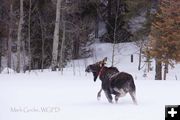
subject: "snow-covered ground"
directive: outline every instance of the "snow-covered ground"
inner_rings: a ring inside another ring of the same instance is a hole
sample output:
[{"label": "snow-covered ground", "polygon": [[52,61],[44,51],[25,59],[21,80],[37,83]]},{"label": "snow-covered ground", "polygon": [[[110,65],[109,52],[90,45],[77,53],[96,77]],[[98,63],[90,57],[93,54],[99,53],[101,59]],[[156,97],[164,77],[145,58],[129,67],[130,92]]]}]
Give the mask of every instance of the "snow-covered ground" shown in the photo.
[{"label": "snow-covered ground", "polygon": [[[92,45],[96,53],[93,58],[86,59],[70,62],[64,70],[63,75],[59,72],[52,72],[49,70],[45,70],[44,72],[36,71],[18,74],[14,73],[10,70],[11,74],[6,74],[5,69],[0,76],[0,120],[73,120],[133,120],[164,120],[165,116],[165,105],[173,105],[180,104],[180,97],[178,93],[180,90],[180,75],[177,74],[180,70],[180,66],[178,64],[174,69],[170,69],[166,81],[154,81],[154,71],[149,72],[146,77],[143,77],[145,67],[140,71],[137,70],[137,66],[138,48],[131,43],[125,44],[120,44],[116,47],[120,49],[116,49],[115,66],[117,66],[120,71],[125,71],[130,73],[134,76],[137,89],[137,95],[138,105],[134,105],[129,95],[120,98],[119,103],[109,104],[105,96],[102,92],[102,97],[100,101],[96,100],[96,95],[100,87],[101,83],[100,81],[94,82],[92,74],[86,74],[84,71],[86,66],[107,56],[108,58],[108,62],[107,66],[110,66],[110,63],[112,44],[96,44]],[[134,54],[134,62],[130,63],[130,55]],[[77,65],[74,69],[72,68],[73,64]]]}]

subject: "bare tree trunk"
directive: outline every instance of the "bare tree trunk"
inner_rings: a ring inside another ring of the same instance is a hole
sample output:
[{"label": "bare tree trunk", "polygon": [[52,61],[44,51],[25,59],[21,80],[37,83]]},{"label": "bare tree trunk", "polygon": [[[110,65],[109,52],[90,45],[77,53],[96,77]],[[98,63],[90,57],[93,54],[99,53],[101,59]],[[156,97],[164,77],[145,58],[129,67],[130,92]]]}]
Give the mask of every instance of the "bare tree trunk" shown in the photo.
[{"label": "bare tree trunk", "polygon": [[76,68],[75,64],[75,61],[73,60],[74,56],[73,49],[74,51],[74,45],[72,45],[71,57],[73,70],[74,77],[76,75],[76,71],[75,66]]},{"label": "bare tree trunk", "polygon": [[22,52],[23,50],[22,56],[23,62],[21,64],[23,63],[23,68],[24,72],[23,70],[24,74],[26,71],[26,56],[25,52],[26,54],[25,47],[25,42],[24,39],[21,43],[22,47]]},{"label": "bare tree trunk", "polygon": [[98,38],[100,36],[98,35],[99,29],[99,19],[98,15],[96,15],[95,26],[95,38]]},{"label": "bare tree trunk", "polygon": [[165,63],[164,68],[164,73],[163,80],[166,80],[166,78],[168,71],[168,63]]},{"label": "bare tree trunk", "polygon": [[[84,67],[86,70],[86,67],[88,66],[87,63],[88,65],[87,61],[88,63],[87,59],[84,59]],[[85,71],[85,77],[87,75]]]},{"label": "bare tree trunk", "polygon": [[18,26],[18,30],[17,43],[17,73],[20,73],[20,69],[21,57],[21,47],[22,33],[23,18],[24,15],[23,10],[23,0],[20,0],[20,17]]},{"label": "bare tree trunk", "polygon": [[73,73],[75,77],[76,74],[76,67],[74,59],[72,62],[73,66]]},{"label": "bare tree trunk", "polygon": [[29,0],[29,11],[28,24],[28,67],[30,73],[31,70],[31,7],[32,5],[31,0]]},{"label": "bare tree trunk", "polygon": [[113,45],[112,58],[112,67],[114,65],[115,53],[115,49],[116,39],[117,25],[118,13],[119,1],[118,1],[116,14],[115,19],[115,24],[114,22],[115,27],[114,27],[113,40]]},{"label": "bare tree trunk", "polygon": [[63,36],[61,45],[60,58],[60,66],[61,74],[63,74],[63,67],[64,53],[63,55],[64,51],[64,45],[66,37],[66,33],[65,28],[66,30],[66,24],[63,18]]},{"label": "bare tree trunk", "polygon": [[108,19],[107,17],[108,22],[107,27],[107,31],[108,35],[110,35],[109,37],[110,39],[111,42],[113,38],[112,35],[112,25],[111,27],[112,23],[111,24],[112,20],[112,14],[111,16],[112,8],[111,10],[112,4],[112,0],[108,0],[107,9],[107,15]]},{"label": "bare tree trunk", "polygon": [[79,39],[79,33],[77,33],[75,40],[73,42],[74,47],[72,48],[74,48],[73,53],[73,59],[78,59],[79,58],[80,44],[80,39],[79,41],[80,37]]},{"label": "bare tree trunk", "polygon": [[57,4],[56,9],[56,19],[54,32],[53,43],[52,59],[51,66],[52,64],[52,71],[56,71],[56,68],[58,64],[57,58],[58,60],[58,52],[59,38],[59,32],[60,18],[61,3],[61,0],[57,0],[57,2],[56,6]]},{"label": "bare tree trunk", "polygon": [[141,43],[139,56],[139,57],[138,70],[142,69],[141,68],[142,56],[141,58],[142,54],[142,43]]},{"label": "bare tree trunk", "polygon": [[156,60],[156,64],[155,73],[156,71],[155,76],[155,80],[162,80],[162,62],[157,59]]},{"label": "bare tree trunk", "polygon": [[115,43],[113,43],[113,44],[112,57],[111,66],[115,65],[114,64],[115,54]]},{"label": "bare tree trunk", "polygon": [[11,0],[10,5],[10,20],[9,27],[8,40],[8,56],[7,67],[10,68],[11,68],[12,54],[11,56],[12,51],[11,53],[12,39],[12,21],[13,9],[13,5]]},{"label": "bare tree trunk", "polygon": [[44,57],[45,59],[44,55],[45,57],[44,50],[45,39],[44,36],[44,30],[42,21],[41,17],[39,17],[40,21],[41,32],[42,46],[41,47],[42,51],[42,55],[41,66],[41,70],[43,73],[44,65]]},{"label": "bare tree trunk", "polygon": [[79,73],[80,77],[81,75],[81,71],[80,67],[81,69],[80,64],[78,59],[77,63],[78,61]]},{"label": "bare tree trunk", "polygon": [[0,38],[0,72],[1,74],[2,66],[1,62],[2,56],[2,40]]},{"label": "bare tree trunk", "polygon": [[169,64],[167,62],[165,65],[166,69],[166,73],[169,73]]}]

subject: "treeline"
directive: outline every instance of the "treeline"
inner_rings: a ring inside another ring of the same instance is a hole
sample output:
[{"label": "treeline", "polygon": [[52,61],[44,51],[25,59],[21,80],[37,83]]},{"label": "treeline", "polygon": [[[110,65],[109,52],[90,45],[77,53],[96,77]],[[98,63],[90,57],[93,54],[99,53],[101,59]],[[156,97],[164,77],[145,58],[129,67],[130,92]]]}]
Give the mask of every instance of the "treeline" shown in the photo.
[{"label": "treeline", "polygon": [[[67,60],[82,58],[91,56],[92,54],[91,50],[86,47],[94,41],[98,39],[102,42],[109,42],[114,43],[125,42],[130,41],[130,37],[132,36],[132,33],[128,31],[128,20],[134,15],[138,14],[139,11],[143,9],[147,6],[146,0],[136,0],[132,2],[131,0],[0,0],[0,43],[1,47],[0,52],[0,62],[4,57],[7,62],[7,67],[11,68],[19,72],[23,70],[42,69],[52,67],[52,71],[53,70],[64,67]],[[105,28],[107,32],[100,34],[99,32],[100,28],[99,27],[101,23],[105,24]],[[135,12],[134,10],[140,10]],[[0,63],[0,67],[2,66]]]},{"label": "treeline", "polygon": [[[162,76],[162,74],[157,72],[162,71],[163,65],[167,66],[175,61],[178,62],[180,54],[179,49],[179,8],[178,9],[179,1],[177,0],[168,1],[170,0],[91,0],[0,0],[0,68],[2,68],[2,62],[4,67],[12,68],[18,72],[27,70],[51,68],[53,70],[62,69],[66,64],[70,60],[88,57],[92,55],[92,51],[88,46],[96,41],[105,42],[109,42],[114,44],[124,42],[135,41],[140,49],[139,64],[141,61],[141,53],[147,56],[147,62],[153,61],[151,59],[156,58],[156,68],[157,76]],[[136,16],[142,16],[146,19],[141,24],[141,29],[138,29],[139,25],[132,25],[130,24]],[[133,30],[132,26],[136,26],[137,29]],[[140,71],[141,64],[140,63],[138,68]],[[163,79],[160,77],[156,77],[156,79]],[[105,32],[100,32],[103,28]]]}]

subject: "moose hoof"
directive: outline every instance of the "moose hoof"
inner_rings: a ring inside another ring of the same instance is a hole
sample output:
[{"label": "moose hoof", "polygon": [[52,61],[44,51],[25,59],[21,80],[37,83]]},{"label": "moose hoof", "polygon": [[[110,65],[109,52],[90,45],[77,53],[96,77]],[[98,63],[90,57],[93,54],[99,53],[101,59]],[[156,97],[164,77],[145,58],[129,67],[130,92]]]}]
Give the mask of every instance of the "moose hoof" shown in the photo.
[{"label": "moose hoof", "polygon": [[100,101],[101,97],[97,97],[97,100]]},{"label": "moose hoof", "polygon": [[134,105],[138,105],[138,103],[136,102],[134,102]]},{"label": "moose hoof", "polygon": [[113,103],[112,99],[111,102],[109,99],[109,103],[113,104]]}]

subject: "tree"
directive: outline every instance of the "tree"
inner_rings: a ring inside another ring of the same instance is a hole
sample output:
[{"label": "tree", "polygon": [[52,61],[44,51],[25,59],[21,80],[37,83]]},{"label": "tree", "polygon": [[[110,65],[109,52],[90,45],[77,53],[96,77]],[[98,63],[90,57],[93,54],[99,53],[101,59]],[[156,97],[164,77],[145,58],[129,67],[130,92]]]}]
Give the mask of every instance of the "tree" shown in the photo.
[{"label": "tree", "polygon": [[29,63],[27,61],[26,63],[27,67],[26,70],[29,69],[40,69],[49,68],[51,65],[52,54],[53,40],[53,36],[55,21],[56,10],[55,5],[57,3],[53,4],[51,0],[26,0],[28,1],[24,1],[24,11],[26,15],[24,17],[24,33],[23,31],[24,38],[26,41],[26,52]]},{"label": "tree", "polygon": [[9,28],[8,41],[8,59],[7,64],[8,68],[11,68],[11,62],[12,54],[11,56],[12,50],[11,52],[12,40],[12,26],[13,22],[12,24],[13,10],[13,4],[12,0],[10,0],[10,4],[9,2],[10,8],[9,6],[10,10],[10,13],[9,14],[10,18],[8,26]]},{"label": "tree", "polygon": [[39,17],[40,24],[41,32],[42,46],[41,45],[42,55],[41,66],[41,70],[42,72],[44,68],[44,64],[45,52],[45,48],[44,50],[45,46],[45,41],[44,32],[43,21],[40,15]]},{"label": "tree", "polygon": [[[1,59],[2,59],[2,39],[0,39],[0,73],[1,73],[1,68],[2,68]],[[0,37],[1,38],[1,36]],[[1,34],[0,34],[1,35]]]},{"label": "tree", "polygon": [[112,43],[127,42],[129,39],[131,35],[128,31],[126,27],[127,23],[126,25],[127,21],[125,20],[125,16],[128,11],[128,7],[126,3],[126,1],[120,0],[107,0],[107,4],[105,8],[105,11],[106,13],[103,12],[104,15],[102,15],[104,21],[105,21],[107,32],[108,33],[103,36],[103,41]]},{"label": "tree", "polygon": [[22,40],[21,42],[22,38],[22,34],[23,20],[24,15],[23,10],[23,0],[20,0],[20,13],[18,27],[18,32],[17,36],[18,34],[17,39],[17,72],[19,73],[20,72],[21,58],[21,44]]},{"label": "tree", "polygon": [[52,71],[56,71],[56,67],[58,66],[58,52],[59,38],[59,32],[60,18],[61,3],[61,0],[57,0],[56,6],[57,4],[56,9],[56,16],[55,27],[54,31],[53,44],[52,59],[52,64],[51,62],[52,66]]},{"label": "tree", "polygon": [[180,6],[180,1],[176,0],[161,0],[159,5],[159,9],[157,13],[154,18],[151,29],[149,46],[149,50],[148,52],[150,56],[156,60],[156,72],[155,79],[157,80],[161,80],[162,78],[162,64],[166,65],[164,75],[164,79],[166,79],[167,68],[167,64],[173,65],[173,62],[179,62],[180,60],[180,17],[179,12],[180,14],[180,9],[179,4]]},{"label": "tree", "polygon": [[[129,11],[126,16],[126,19],[130,19],[130,22],[128,23],[129,27],[129,29],[132,35],[131,39],[139,49],[139,57],[138,70],[140,70],[144,67],[141,65],[142,61],[143,49],[146,49],[147,45],[147,41],[148,37],[146,36],[148,36],[150,32],[152,13],[151,11],[156,10],[153,5],[155,4],[155,1],[153,0],[127,0],[128,8]],[[148,56],[147,56],[146,60],[147,66],[150,66],[150,64]],[[144,18],[144,21],[138,20],[139,16],[143,20],[142,18]],[[146,70],[149,71],[149,70],[150,69]]]},{"label": "tree", "polygon": [[102,3],[100,0],[82,0],[79,5],[81,9],[79,10],[83,13],[81,13],[82,18],[87,18],[87,16],[90,20],[91,18],[91,22],[93,23],[94,30],[93,28],[94,32],[94,37],[97,38],[99,37],[99,32],[98,34],[99,30],[99,13],[100,15],[99,10]]},{"label": "tree", "polygon": [[[113,29],[114,27],[113,32],[113,39],[112,37],[113,41],[113,45],[112,56],[112,67],[114,65],[115,53],[115,44],[117,41],[116,40],[117,38],[116,37],[118,25],[117,26],[118,20],[118,10],[120,6],[120,4],[119,6],[120,2],[121,1],[117,0],[117,4],[115,17],[114,20],[115,18],[113,25],[114,23],[114,25]],[[110,9],[108,13],[108,18],[111,19],[111,15],[110,17],[111,13],[111,8],[108,9]],[[111,30],[108,26],[108,32],[110,36],[111,39],[111,33],[110,32]],[[110,2],[111,2],[111,0],[107,1]],[[110,5],[112,4],[110,3],[109,3]],[[111,25],[110,27],[112,27]]]},{"label": "tree", "polygon": [[[63,8],[64,19],[66,23],[66,40],[64,50],[65,52],[64,57],[65,57],[63,61],[66,61],[70,59],[74,59],[85,58],[90,56],[91,50],[86,46],[90,44],[91,44],[94,39],[94,35],[95,34],[91,34],[94,33],[98,34],[97,29],[99,28],[96,28],[97,21],[96,16],[97,18],[97,5],[99,0],[78,0],[78,3],[76,0],[72,0],[70,3],[63,5]],[[62,30],[62,38],[63,36],[63,28]],[[99,35],[95,35],[97,38],[98,36]],[[89,37],[92,35],[93,37]],[[66,9],[64,9],[65,6]],[[93,31],[97,30],[96,31],[96,32]]]},{"label": "tree", "polygon": [[63,33],[61,45],[60,55],[60,59],[59,63],[60,67],[59,65],[61,72],[62,75],[63,73],[63,69],[64,65],[63,67],[64,53],[63,55],[64,51],[64,46],[66,45],[64,45],[66,38],[66,23],[64,19],[64,16],[62,19],[63,24],[62,22],[63,26]]},{"label": "tree", "polygon": [[[12,51],[11,51],[13,36],[13,32],[14,32],[13,30],[15,25],[13,23],[13,19],[15,22],[14,11],[14,1],[12,0],[1,0],[0,3],[1,1],[0,8],[0,34],[2,47],[0,48],[4,50],[2,51],[1,56],[4,53],[8,53],[3,55],[7,56],[7,66],[8,68],[12,68]],[[1,66],[4,67],[4,65]]]},{"label": "tree", "polygon": [[32,2],[33,1],[29,0],[29,8],[28,15],[29,13],[28,20],[28,63],[29,69],[28,67],[30,73],[31,69],[31,13],[32,9],[31,11],[32,3]]}]

